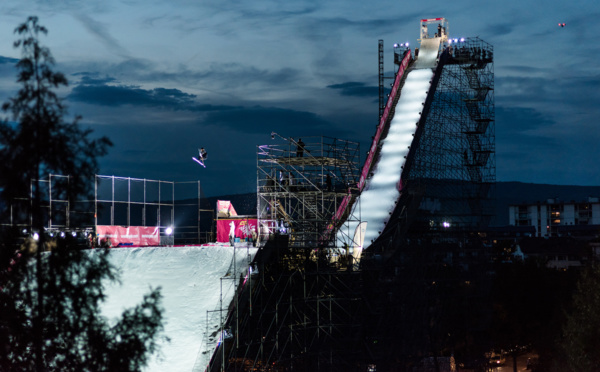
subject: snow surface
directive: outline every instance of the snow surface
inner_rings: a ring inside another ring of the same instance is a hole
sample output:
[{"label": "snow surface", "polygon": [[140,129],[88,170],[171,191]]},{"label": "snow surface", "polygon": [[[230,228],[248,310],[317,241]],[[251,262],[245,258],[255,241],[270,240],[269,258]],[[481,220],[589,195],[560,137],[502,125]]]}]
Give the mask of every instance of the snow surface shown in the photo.
[{"label": "snow surface", "polygon": [[[402,170],[417,128],[416,124],[419,120],[420,116],[434,72],[429,68],[409,70],[400,97],[395,108],[395,114],[390,124],[388,135],[382,142],[379,160],[375,166],[374,173],[367,183],[360,197],[360,219],[367,222],[363,247],[367,248],[382,232],[395,207],[395,202],[399,197],[400,193],[398,187],[401,177]],[[358,221],[348,221],[341,230],[353,232],[356,228]],[[358,208],[359,203],[355,203],[353,208]],[[338,241],[344,238],[338,235]]]},{"label": "snow surface", "polygon": [[[400,97],[395,107],[395,112],[386,138],[382,141],[379,159],[373,170],[373,176],[368,180],[360,197],[360,203],[356,203],[352,206],[354,215],[360,215],[360,220],[367,223],[366,230],[364,234],[364,243],[360,247],[360,241],[354,241],[353,247],[360,250],[367,248],[376,240],[384,229],[394,209],[400,194],[399,188],[403,168],[416,132],[418,122],[433,78],[442,38],[433,38],[421,40],[419,54],[412,69],[406,72],[406,77],[404,85],[399,93]],[[354,233],[360,221],[355,220],[344,223],[338,234],[337,239],[341,246],[345,241],[344,232],[348,232],[356,238],[359,234]]]},{"label": "snow surface", "polygon": [[[235,270],[238,274],[234,276],[234,249],[226,243],[215,243],[210,245],[200,246],[124,248],[112,249],[109,258],[111,263],[120,270],[120,279],[122,284],[111,283],[106,286],[107,299],[102,308],[103,315],[114,321],[119,318],[124,310],[141,303],[144,295],[150,292],[150,288],[161,287],[162,296],[164,333],[171,341],[160,341],[160,353],[153,356],[144,372],[163,371],[204,371],[210,360],[219,339],[220,314],[225,316],[234,292],[232,278],[247,274],[248,266],[256,252],[256,248],[238,245],[235,250]],[[223,312],[221,312],[221,300],[223,305]]]}]

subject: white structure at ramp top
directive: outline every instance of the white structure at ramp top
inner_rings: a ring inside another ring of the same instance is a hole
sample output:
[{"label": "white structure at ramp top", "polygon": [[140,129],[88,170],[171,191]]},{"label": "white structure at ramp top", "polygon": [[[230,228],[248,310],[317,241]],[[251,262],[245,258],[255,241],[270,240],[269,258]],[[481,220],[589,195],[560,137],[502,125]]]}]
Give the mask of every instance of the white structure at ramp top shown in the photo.
[{"label": "white structure at ramp top", "polygon": [[[208,246],[131,248],[112,249],[109,256],[110,262],[120,270],[121,284],[107,284],[107,299],[102,308],[102,312],[109,320],[118,318],[126,308],[131,308],[142,302],[143,295],[149,293],[150,288],[161,287],[163,310],[164,335],[171,341],[160,341],[160,352],[153,356],[144,372],[175,371],[181,372],[192,371],[204,371],[211,358],[220,336],[220,315],[225,316],[234,292],[234,277],[246,276],[249,262],[256,252],[256,248],[242,247],[236,248],[234,265],[234,249],[226,244],[217,244]],[[221,313],[221,300],[223,308]]]},{"label": "white structure at ramp top", "polygon": [[[401,178],[402,170],[417,128],[416,123],[419,121],[434,73],[432,69],[436,67],[441,38],[423,39],[419,54],[412,68],[407,74],[400,96],[395,108],[395,112],[386,138],[382,141],[379,160],[375,166],[372,177],[368,181],[360,197],[361,221],[367,221],[363,247],[367,248],[380,235],[394,210],[396,201],[400,195],[398,188]],[[353,232],[358,222],[352,221],[348,227],[342,229]],[[359,204],[355,203],[354,208]]]}]

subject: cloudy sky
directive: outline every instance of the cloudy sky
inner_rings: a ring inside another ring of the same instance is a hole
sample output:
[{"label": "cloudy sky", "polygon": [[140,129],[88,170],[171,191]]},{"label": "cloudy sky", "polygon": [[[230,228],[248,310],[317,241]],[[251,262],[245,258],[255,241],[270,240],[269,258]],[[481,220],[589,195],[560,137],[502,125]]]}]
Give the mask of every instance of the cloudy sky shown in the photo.
[{"label": "cloudy sky", "polygon": [[[598,162],[600,158],[600,82],[598,28],[595,22],[600,16],[598,0],[542,1],[507,0],[500,2],[463,1],[431,1],[297,0],[291,1],[241,0],[3,0],[0,5],[0,100],[4,101],[16,92],[14,63],[21,53],[12,47],[15,27],[34,14],[50,31],[41,41],[50,48],[57,62],[56,69],[67,75],[70,85],[60,93],[66,98],[70,113],[83,116],[82,125],[110,138],[116,144],[102,160],[100,174],[171,181],[201,181],[206,196],[254,191],[256,183],[256,146],[270,142],[271,130],[291,137],[331,136],[359,142],[366,152],[378,118],[378,39],[385,40],[385,74],[393,75],[392,46],[396,41],[416,44],[421,18],[446,17],[451,37],[478,36],[494,46],[495,68],[497,180],[559,184],[600,185]],[[210,152],[205,170],[190,159],[202,145]]]}]

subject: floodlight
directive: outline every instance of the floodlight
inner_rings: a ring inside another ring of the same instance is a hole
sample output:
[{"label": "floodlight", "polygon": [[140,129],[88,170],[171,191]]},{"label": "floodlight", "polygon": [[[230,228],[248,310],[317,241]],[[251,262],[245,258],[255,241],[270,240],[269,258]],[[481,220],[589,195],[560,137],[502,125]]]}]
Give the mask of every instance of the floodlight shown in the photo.
[{"label": "floodlight", "polygon": [[171,227],[167,227],[165,231],[166,235],[171,235],[173,232],[173,228]]},{"label": "floodlight", "polygon": [[39,235],[37,232],[33,234],[33,239],[36,241],[40,240],[39,239]]}]

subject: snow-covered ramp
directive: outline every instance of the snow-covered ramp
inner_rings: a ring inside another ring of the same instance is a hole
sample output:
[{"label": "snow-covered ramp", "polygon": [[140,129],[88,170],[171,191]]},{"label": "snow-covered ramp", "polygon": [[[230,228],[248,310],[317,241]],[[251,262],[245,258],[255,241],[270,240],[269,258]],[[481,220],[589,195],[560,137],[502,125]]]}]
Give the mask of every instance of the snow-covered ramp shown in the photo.
[{"label": "snow-covered ramp", "polygon": [[[119,317],[124,309],[133,307],[141,302],[144,294],[148,293],[150,287],[155,288],[160,286],[163,298],[165,334],[171,342],[162,342],[160,354],[153,356],[149,365],[144,371],[203,371],[210,360],[219,337],[220,314],[225,315],[229,304],[233,296],[233,278],[246,274],[249,260],[256,252],[256,248],[236,248],[234,265],[234,251],[232,247],[223,244],[206,246],[125,248],[112,249],[109,259],[120,271],[122,285],[114,284],[107,286],[107,300],[102,308],[103,314],[110,319]],[[223,304],[223,312],[221,313],[221,300]],[[234,275],[234,267],[238,274]]]}]

